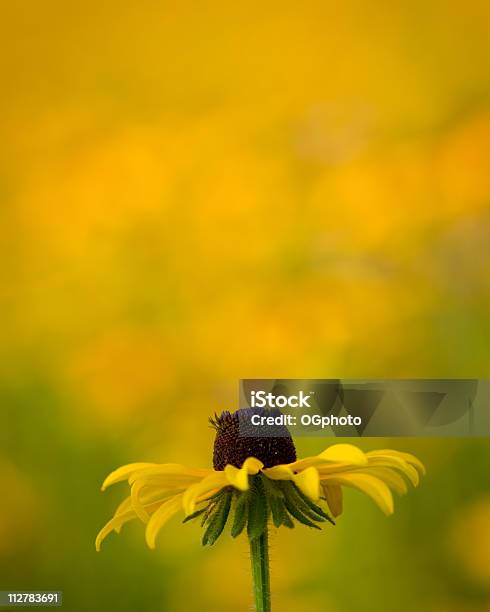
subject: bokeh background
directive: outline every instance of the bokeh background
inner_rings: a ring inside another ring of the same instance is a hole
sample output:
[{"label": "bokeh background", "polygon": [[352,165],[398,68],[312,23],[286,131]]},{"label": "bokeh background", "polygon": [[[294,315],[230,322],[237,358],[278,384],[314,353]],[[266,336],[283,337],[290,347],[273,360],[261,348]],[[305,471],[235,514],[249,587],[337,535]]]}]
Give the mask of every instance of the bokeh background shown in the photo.
[{"label": "bokeh background", "polygon": [[[67,611],[222,611],[251,609],[246,543],[223,539],[209,551],[199,547],[199,527],[172,521],[162,533],[157,551],[146,550],[140,525],[130,525],[95,554],[94,539],[124,491],[98,492],[102,479],[114,466],[136,460],[171,461],[210,466],[212,435],[206,420],[212,412],[236,406],[238,378],[486,377],[490,371],[490,4],[486,1],[409,0],[270,2],[30,1],[1,3],[0,34],[0,469],[2,477],[0,512],[0,589],[63,589]],[[398,440],[362,440],[363,449],[389,446],[418,453],[429,469],[422,487],[397,503],[397,513],[388,520],[362,495],[348,491],[345,516],[320,535],[304,529],[276,533],[272,542],[274,609],[286,612],[367,612],[383,610],[435,612],[487,612],[490,608],[490,456],[488,440]],[[300,440],[299,453],[319,452],[324,440]]]}]

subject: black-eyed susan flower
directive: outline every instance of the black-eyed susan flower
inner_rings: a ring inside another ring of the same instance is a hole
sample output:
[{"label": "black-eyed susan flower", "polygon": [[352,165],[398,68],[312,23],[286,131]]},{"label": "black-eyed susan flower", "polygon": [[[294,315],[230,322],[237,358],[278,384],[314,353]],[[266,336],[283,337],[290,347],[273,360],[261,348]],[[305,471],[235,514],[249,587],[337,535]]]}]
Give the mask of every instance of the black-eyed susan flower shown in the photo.
[{"label": "black-eyed susan flower", "polygon": [[198,469],[176,464],[134,463],[120,467],[110,474],[103,483],[102,490],[115,483],[127,481],[131,493],[118,507],[113,517],[102,529],[96,539],[96,550],[111,531],[119,532],[125,523],[137,518],[146,524],[146,543],[154,549],[157,535],[166,522],[179,511],[184,513],[184,522],[199,518],[204,529],[203,545],[214,545],[230,519],[232,536],[236,537],[246,529],[250,544],[257,611],[270,611],[267,537],[269,524],[291,528],[298,522],[313,528],[319,528],[319,523],[331,522],[342,513],[342,487],[351,487],[369,495],[387,516],[393,512],[392,490],[399,494],[407,493],[407,482],[417,487],[420,474],[425,471],[422,463],[411,454],[390,450],[364,452],[350,444],[334,444],[318,455],[298,460],[293,440],[285,427],[274,437],[247,437],[240,428],[240,418],[249,413],[248,409],[233,413],[225,412],[210,421],[216,431],[213,456],[213,469]]}]

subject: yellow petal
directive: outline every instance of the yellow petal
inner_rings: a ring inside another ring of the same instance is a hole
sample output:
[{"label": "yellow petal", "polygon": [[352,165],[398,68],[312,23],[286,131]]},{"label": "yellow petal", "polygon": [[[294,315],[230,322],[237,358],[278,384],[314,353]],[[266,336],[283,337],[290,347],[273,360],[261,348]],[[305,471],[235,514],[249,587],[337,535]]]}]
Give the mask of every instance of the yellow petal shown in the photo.
[{"label": "yellow petal", "polygon": [[114,514],[114,516],[116,516],[132,509],[131,497],[129,496],[123,500],[117,508]]},{"label": "yellow petal", "polygon": [[318,470],[314,467],[310,467],[296,474],[292,471],[288,465],[283,464],[264,469],[263,474],[267,477],[273,480],[288,480],[293,481],[300,490],[312,500],[317,500],[319,497],[319,477]]},{"label": "yellow petal", "polygon": [[396,472],[394,470],[387,467],[368,467],[363,470],[363,472],[371,475],[381,480],[397,493],[400,495],[406,494],[408,490],[405,480]]},{"label": "yellow petal", "polygon": [[[119,512],[120,508],[131,498],[127,498],[119,507],[116,514],[100,531],[96,539],[96,550],[99,551],[101,544],[106,537],[113,530],[119,533],[123,525],[127,522],[136,518],[137,518],[136,513],[131,509],[124,512]],[[159,508],[162,503],[162,500],[157,500],[149,504],[145,505],[145,509],[149,512],[153,512]]]},{"label": "yellow petal", "polygon": [[249,474],[254,475],[258,473],[264,466],[264,465],[261,461],[254,457],[248,457],[242,465],[242,469],[246,469]]},{"label": "yellow petal", "polygon": [[263,468],[263,463],[254,458],[247,458],[240,469],[239,469],[232,465],[227,465],[224,471],[229,483],[238,489],[244,491],[249,488],[248,476],[257,474]]},{"label": "yellow petal", "polygon": [[333,484],[349,486],[357,489],[365,493],[372,498],[385,514],[393,514],[393,497],[388,487],[385,483],[371,475],[352,472],[354,473],[343,473],[332,476],[327,476],[322,479],[327,485]]},{"label": "yellow petal", "polygon": [[339,485],[329,484],[323,484],[322,488],[328,505],[331,512],[334,518],[335,518],[341,514],[343,509],[343,496],[341,487]]},{"label": "yellow petal", "polygon": [[318,455],[304,458],[286,465],[295,472],[302,471],[310,467],[314,467],[328,471],[331,469],[335,471],[343,466],[361,465],[367,465],[367,461],[366,454],[354,445],[346,444],[337,444],[329,447]]},{"label": "yellow petal", "polygon": [[[118,506],[114,514],[114,518],[124,513],[132,510],[132,505],[131,498],[130,496],[126,498],[125,498],[122,503]],[[114,528],[114,531],[119,534],[121,530],[122,526],[123,525],[121,525]]]},{"label": "yellow petal", "polygon": [[319,484],[319,475],[317,469],[313,467],[311,467],[293,476],[293,480],[296,485],[306,496],[315,501],[319,498],[320,491]]},{"label": "yellow petal", "polygon": [[[115,530],[119,532],[123,524],[120,520],[116,520],[116,518],[113,518],[101,529],[96,538],[95,546],[97,552],[99,552],[103,541],[111,531]],[[135,516],[133,512],[131,517],[126,520],[130,520]],[[120,515],[121,518],[124,515]]]},{"label": "yellow petal", "polygon": [[148,545],[151,549],[155,549],[155,541],[158,533],[162,527],[182,506],[182,494],[179,494],[164,502],[155,512],[151,517],[146,528],[146,540]]},{"label": "yellow petal", "polygon": [[285,465],[289,468],[294,472],[302,471],[310,467],[316,467],[318,468],[322,466],[327,465],[327,461],[323,459],[318,456],[314,456],[310,457],[307,457]]},{"label": "yellow petal", "polygon": [[401,459],[411,465],[413,465],[423,476],[426,472],[424,464],[416,457],[412,454],[394,450],[390,449],[382,449],[384,450],[371,451],[367,453],[368,457],[372,456],[395,457]]},{"label": "yellow petal", "polygon": [[145,487],[145,480],[138,480],[132,485],[131,490],[131,501],[133,510],[142,522],[146,523],[149,521],[150,517],[149,513],[145,509],[143,504],[140,499],[140,493]]},{"label": "yellow petal", "polygon": [[273,480],[293,480],[295,474],[294,473],[290,466],[286,464],[277,465],[263,470],[263,474],[269,478]]},{"label": "yellow petal", "polygon": [[197,483],[188,488],[183,495],[183,505],[186,515],[192,514],[195,510],[195,506],[197,498],[215,489],[219,489],[229,484],[227,477],[223,471],[214,471],[214,472]]},{"label": "yellow petal", "polygon": [[329,447],[317,456],[320,458],[329,461],[339,463],[344,463],[352,465],[365,465],[369,462],[365,453],[356,446],[349,444],[337,444]]},{"label": "yellow petal", "polygon": [[169,490],[180,490],[182,491],[199,482],[203,479],[204,475],[198,478],[178,475],[163,476],[151,476],[136,478],[129,483],[132,487],[135,483],[139,483],[140,486],[148,488],[158,489],[162,492]]},{"label": "yellow petal", "polygon": [[187,484],[192,481],[196,481],[214,472],[215,470],[191,468],[187,466],[179,464],[153,464],[152,466],[139,470],[130,475],[128,479],[129,484],[132,485],[137,479],[144,478],[152,478],[159,479],[163,482],[167,480],[173,484],[180,479]]},{"label": "yellow petal", "polygon": [[102,485],[102,492],[109,486],[116,483],[127,479],[136,471],[156,465],[152,463],[132,463],[120,467],[109,474],[104,481]]},{"label": "yellow petal", "polygon": [[418,471],[398,454],[387,454],[383,451],[374,451],[368,454],[369,466],[386,467],[399,470],[409,479],[413,486],[417,486],[420,480]]}]

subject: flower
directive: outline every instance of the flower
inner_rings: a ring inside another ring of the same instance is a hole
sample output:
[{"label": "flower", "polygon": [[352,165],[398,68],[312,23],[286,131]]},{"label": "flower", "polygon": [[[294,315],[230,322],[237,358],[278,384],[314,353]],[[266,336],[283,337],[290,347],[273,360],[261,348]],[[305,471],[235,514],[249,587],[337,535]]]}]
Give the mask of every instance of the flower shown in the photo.
[{"label": "flower", "polygon": [[317,523],[327,521],[335,524],[332,518],[319,504],[324,501],[334,519],[342,513],[343,487],[352,487],[365,493],[388,515],[393,512],[392,490],[399,494],[407,493],[407,481],[417,487],[420,474],[426,473],[423,464],[413,455],[393,450],[363,451],[351,444],[334,444],[318,455],[297,460],[293,441],[285,426],[276,437],[247,436],[241,425],[250,414],[250,408],[233,413],[225,412],[210,421],[216,431],[213,456],[213,469],[191,468],[180,464],[132,463],[116,469],[103,481],[102,490],[118,482],[127,481],[130,487],[130,494],[118,507],[113,517],[102,529],[96,538],[96,549],[100,550],[101,543],[112,530],[119,533],[124,524],[137,518],[146,524],[146,542],[150,548],[154,548],[159,530],[175,514],[182,510],[185,515],[184,522],[201,516],[206,529],[202,544],[213,544],[221,534],[234,505],[234,519],[230,534],[236,538],[246,526],[250,541],[262,534],[271,519],[275,526],[294,527],[293,519],[310,527],[318,528]]}]

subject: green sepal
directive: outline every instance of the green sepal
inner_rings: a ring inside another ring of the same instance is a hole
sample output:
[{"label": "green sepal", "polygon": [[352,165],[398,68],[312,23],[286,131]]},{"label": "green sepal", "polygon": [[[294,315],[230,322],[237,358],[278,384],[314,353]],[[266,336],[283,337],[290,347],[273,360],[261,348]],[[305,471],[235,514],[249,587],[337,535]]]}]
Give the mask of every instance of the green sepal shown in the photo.
[{"label": "green sepal", "polygon": [[252,485],[250,491],[250,498],[248,506],[248,516],[247,531],[249,539],[252,540],[262,535],[267,527],[268,515],[268,508],[267,499],[262,481],[262,477],[259,475],[252,478]]},{"label": "green sepal", "polygon": [[291,483],[287,482],[282,483],[282,488],[284,495],[284,503],[286,508],[290,515],[303,524],[316,529],[320,529],[308,516],[307,514],[304,514],[300,508],[304,503],[298,504],[297,500],[292,488]]},{"label": "green sepal", "polygon": [[299,488],[295,486],[295,490],[298,495],[303,501],[310,509],[314,513],[321,516],[325,520],[329,521],[333,525],[335,526],[335,522],[321,507],[316,504],[302,492]]},{"label": "green sepal", "polygon": [[206,512],[207,508],[207,507],[198,510],[191,514],[187,516],[183,519],[182,523],[185,523],[192,520],[196,518],[205,512]]},{"label": "green sepal", "polygon": [[202,516],[201,525],[201,527],[204,527],[210,516],[214,510],[216,506],[216,502],[213,501],[208,504]]},{"label": "green sepal", "polygon": [[295,526],[293,522],[287,512],[286,509],[283,503],[283,509],[284,515],[282,523],[284,526],[292,530]]},{"label": "green sepal", "polygon": [[277,483],[266,477],[262,480],[271,512],[274,526],[278,528],[284,523],[284,518],[287,514],[283,502],[284,496]]},{"label": "green sepal", "polygon": [[281,481],[276,481],[264,476],[262,479],[262,483],[264,487],[266,494],[268,498],[276,498],[283,499],[283,494],[281,490]]},{"label": "green sepal", "polygon": [[227,489],[221,489],[217,491],[217,492],[210,496],[205,498],[198,503],[217,501],[219,500],[219,499]]},{"label": "green sepal", "polygon": [[284,522],[285,515],[287,516],[283,501],[279,498],[275,497],[270,497],[268,501],[270,506],[272,516],[272,520],[275,527],[280,527]]},{"label": "green sepal", "polygon": [[248,510],[249,492],[238,493],[236,500],[235,507],[234,521],[231,530],[231,536],[234,538],[238,537],[241,534],[247,523],[248,514]]},{"label": "green sepal", "polygon": [[313,521],[320,522],[327,520],[322,514],[324,514],[320,508],[320,513],[311,508],[311,507],[304,497],[300,495],[299,489],[291,482],[285,483],[285,484],[285,485],[283,490],[286,498],[289,502],[293,506],[306,517]]},{"label": "green sepal", "polygon": [[208,520],[208,525],[202,539],[203,546],[209,545],[210,546],[214,544],[221,534],[227,521],[231,505],[232,495],[231,489],[224,489],[222,494],[217,502],[216,507],[212,512]]}]

